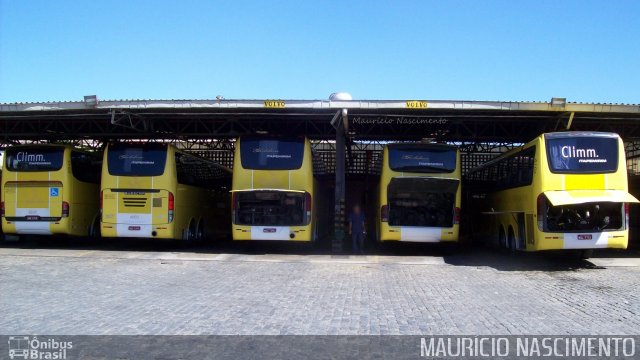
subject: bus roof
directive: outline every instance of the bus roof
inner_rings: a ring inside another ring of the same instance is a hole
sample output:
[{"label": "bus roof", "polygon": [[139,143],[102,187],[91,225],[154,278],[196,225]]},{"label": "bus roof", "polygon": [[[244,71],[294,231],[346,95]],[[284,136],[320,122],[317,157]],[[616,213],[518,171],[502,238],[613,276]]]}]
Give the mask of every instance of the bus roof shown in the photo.
[{"label": "bus roof", "polygon": [[384,145],[389,148],[406,149],[414,149],[418,148],[427,149],[443,149],[458,150],[457,146],[449,144],[437,143],[408,142],[404,143],[391,143]]},{"label": "bus roof", "polygon": [[577,137],[602,137],[621,138],[618,134],[610,132],[583,131],[567,131],[563,132],[557,132],[547,133],[543,134],[545,138],[556,138]]}]

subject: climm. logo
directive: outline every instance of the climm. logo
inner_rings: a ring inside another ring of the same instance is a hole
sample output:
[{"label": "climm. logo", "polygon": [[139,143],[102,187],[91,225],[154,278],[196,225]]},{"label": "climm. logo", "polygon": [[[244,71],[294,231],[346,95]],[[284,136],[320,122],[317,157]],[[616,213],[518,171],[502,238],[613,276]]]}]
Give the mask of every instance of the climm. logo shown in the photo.
[{"label": "climm. logo", "polygon": [[26,152],[18,152],[16,156],[16,160],[18,161],[25,162],[44,162],[45,158],[43,154],[30,154]]},{"label": "climm. logo", "polygon": [[73,345],[71,341],[59,341],[53,338],[39,339],[35,336],[34,337],[24,336],[10,336],[8,341],[9,347],[9,355],[10,359],[67,359],[67,350],[73,349]]},{"label": "climm. logo", "polygon": [[588,149],[581,148],[577,148],[574,146],[561,146],[561,153],[562,157],[567,158],[597,158],[599,157],[595,149],[587,148]]}]

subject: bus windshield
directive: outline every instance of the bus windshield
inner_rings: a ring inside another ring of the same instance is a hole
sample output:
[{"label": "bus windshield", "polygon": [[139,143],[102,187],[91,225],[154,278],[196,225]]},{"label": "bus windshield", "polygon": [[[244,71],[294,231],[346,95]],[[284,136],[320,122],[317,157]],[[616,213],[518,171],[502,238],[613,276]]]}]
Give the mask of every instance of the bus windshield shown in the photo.
[{"label": "bus windshield", "polygon": [[450,227],[454,224],[454,209],[459,180],[455,179],[420,177],[399,177],[391,179],[388,186],[389,226]]},{"label": "bus windshield", "polygon": [[305,212],[306,200],[305,193],[298,192],[278,191],[251,191],[236,193],[234,199],[236,212],[235,217],[235,224],[241,225],[262,226],[299,226],[305,224]]},{"label": "bus windshield", "polygon": [[389,166],[392,170],[397,171],[427,173],[432,173],[453,172],[456,168],[456,150],[447,148],[431,148],[427,149],[419,147],[389,147]]},{"label": "bus windshield", "polygon": [[261,170],[288,170],[299,169],[302,165],[304,153],[304,139],[247,138],[242,138],[240,142],[240,154],[242,167],[246,169]]},{"label": "bus windshield", "polygon": [[22,147],[18,148],[8,148],[5,153],[7,169],[20,172],[27,171],[56,171],[61,169],[62,167],[64,155],[64,148],[60,147]]},{"label": "bus windshield", "polygon": [[167,155],[167,146],[160,144],[132,145],[130,144],[118,144],[109,146],[107,158],[109,174],[117,176],[158,176],[164,173]]},{"label": "bus windshield", "polygon": [[546,141],[548,161],[550,170],[555,173],[607,173],[617,171],[618,165],[618,139],[615,137],[593,136],[585,136],[581,137],[547,137]]}]

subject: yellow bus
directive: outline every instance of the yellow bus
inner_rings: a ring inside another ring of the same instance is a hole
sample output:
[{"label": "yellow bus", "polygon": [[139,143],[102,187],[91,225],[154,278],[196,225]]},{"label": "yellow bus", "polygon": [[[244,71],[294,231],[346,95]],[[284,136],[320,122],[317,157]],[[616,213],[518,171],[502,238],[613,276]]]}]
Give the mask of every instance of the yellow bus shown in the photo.
[{"label": "yellow bus", "polygon": [[5,234],[18,235],[45,235],[60,234],[78,236],[99,236],[99,176],[101,165],[100,155],[82,151],[69,145],[20,145],[7,148],[5,152],[5,163],[2,176],[1,199],[2,230]]},{"label": "yellow bus", "polygon": [[[504,248],[529,251],[563,249],[575,249],[588,250],[600,248],[626,248],[628,241],[628,204],[637,201],[628,191],[626,164],[623,142],[617,134],[596,132],[559,132],[540,135],[530,142],[470,171],[467,175],[468,184],[475,214],[472,224],[481,226],[472,230],[474,234],[479,234]],[[583,255],[588,255],[591,251],[583,251]]]},{"label": "yellow bus", "polygon": [[101,233],[103,237],[124,237],[170,239],[200,241],[210,237],[228,235],[228,227],[222,224],[229,218],[228,201],[229,182],[231,177],[230,170],[214,162],[181,151],[172,145],[156,143],[115,143],[107,145],[104,155],[100,195],[101,221]]},{"label": "yellow bus", "polygon": [[319,200],[316,195],[317,183],[314,179],[313,168],[313,157],[310,141],[303,137],[246,136],[238,139],[235,145],[232,193],[232,228],[233,240],[275,240],[312,241],[318,238]]},{"label": "yellow bus", "polygon": [[461,181],[460,154],[455,146],[433,143],[397,143],[385,145],[383,152],[383,161],[378,191],[378,205],[376,231],[378,241],[431,242],[458,242],[461,199]]}]

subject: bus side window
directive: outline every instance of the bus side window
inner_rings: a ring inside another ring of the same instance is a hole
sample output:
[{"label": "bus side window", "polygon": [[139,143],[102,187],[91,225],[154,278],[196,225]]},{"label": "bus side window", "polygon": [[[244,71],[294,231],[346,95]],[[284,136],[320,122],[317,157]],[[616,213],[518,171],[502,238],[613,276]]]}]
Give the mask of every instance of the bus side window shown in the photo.
[{"label": "bus side window", "polygon": [[196,167],[199,162],[197,158],[193,157],[177,152],[176,151],[175,158],[177,178],[178,183],[193,186],[197,186],[198,182],[194,175],[194,171],[197,171]]},{"label": "bus side window", "polygon": [[189,154],[176,152],[175,158],[177,177],[178,183],[186,185],[204,187],[204,188],[220,190],[229,187],[232,176],[214,163]]},{"label": "bus side window", "polygon": [[101,169],[101,165],[97,158],[92,155],[75,151],[71,151],[71,167],[73,176],[80,181],[85,182],[98,184],[100,181]]}]

